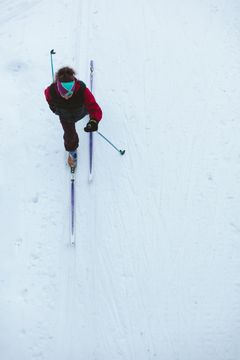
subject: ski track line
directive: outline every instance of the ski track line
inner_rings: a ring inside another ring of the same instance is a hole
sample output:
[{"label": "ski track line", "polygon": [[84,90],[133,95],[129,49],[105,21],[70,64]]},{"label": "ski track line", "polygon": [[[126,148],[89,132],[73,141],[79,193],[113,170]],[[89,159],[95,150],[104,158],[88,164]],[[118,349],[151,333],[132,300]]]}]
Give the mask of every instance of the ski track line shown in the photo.
[{"label": "ski track line", "polygon": [[[115,345],[115,352],[119,347],[119,351],[122,351],[120,344],[118,343],[123,341],[128,348],[130,353],[133,355],[132,349],[129,348],[130,344],[127,338],[126,330],[126,318],[124,321],[124,316],[121,305],[121,297],[118,301],[118,294],[116,287],[120,285],[115,282],[116,277],[113,270],[114,268],[114,264],[112,259],[112,255],[108,252],[106,246],[101,253],[101,264],[104,270],[103,274],[104,280],[102,283],[102,294],[105,294],[106,300],[109,307],[112,320],[111,323],[114,323],[115,333],[114,341]],[[113,357],[114,355],[114,350],[111,349]]]},{"label": "ski track line", "polygon": [[[136,325],[135,320],[131,321],[131,316],[129,316],[128,319],[128,324],[126,338],[127,343],[131,346],[131,351],[129,354],[133,360],[136,356],[138,354],[138,350],[136,346],[134,346],[134,333],[135,333],[134,329]],[[137,147],[137,143],[139,143],[139,137],[137,142],[134,135],[132,135],[130,140],[128,137],[128,143],[131,144],[135,144],[136,149],[136,156],[133,157],[136,158],[138,157],[141,158],[142,152],[138,146]],[[131,99],[129,99],[129,95],[131,95],[126,91],[124,90],[122,94],[124,98],[123,103],[128,103],[127,100],[131,103]],[[129,73],[128,72],[125,76],[125,85],[127,88],[127,83],[129,88],[130,86],[131,77]],[[130,119],[134,120],[134,111],[131,116],[131,112],[127,111],[125,115],[126,119],[130,118]],[[116,303],[114,308],[118,308],[119,306],[115,297],[113,297],[113,301],[117,302]],[[138,193],[136,193],[135,196],[134,200],[138,202]],[[148,338],[152,339],[152,336],[150,332],[147,336]],[[140,208],[142,204],[140,202],[139,204],[139,208]],[[136,289],[136,294],[138,294],[137,287]],[[114,174],[112,174],[112,178],[114,179]],[[129,306],[125,307],[129,309]],[[109,272],[111,267],[110,265],[109,270]],[[143,309],[144,309],[143,305],[140,306],[141,307],[143,306]],[[140,139],[140,143],[141,145],[141,141]],[[134,186],[132,186],[133,188],[134,190]],[[133,192],[137,192],[135,191],[133,190]],[[134,132],[131,133],[134,134]],[[140,221],[141,223],[141,218]],[[143,300],[142,303],[143,304]]]},{"label": "ski track line", "polygon": [[30,4],[28,1],[20,1],[16,0],[11,2],[7,1],[2,0],[0,4],[0,11],[1,9],[0,16],[0,24],[3,25],[11,21],[17,21],[22,19],[29,15],[29,12],[36,6],[40,3],[41,3],[41,0],[32,0]]},{"label": "ski track line", "polygon": [[[64,316],[62,316],[62,334],[59,343],[63,349],[66,359],[71,355],[74,360],[76,356],[75,350],[76,346],[76,339],[81,336],[81,328],[87,325],[84,320],[79,318],[79,326],[77,325],[78,313],[78,305],[86,309],[89,300],[87,294],[81,298],[81,304],[78,303],[78,293],[77,278],[79,263],[81,264],[81,259],[83,255],[81,250],[82,234],[78,214],[76,212],[76,243],[75,248],[68,247],[67,251],[70,252],[68,257],[63,256],[63,263],[68,262],[65,269],[68,274],[66,278],[64,274],[62,283],[66,283],[61,290],[63,298],[62,304],[61,305]],[[71,49],[73,65],[71,64],[76,70],[80,78],[82,78],[81,72],[79,71],[80,53],[85,54],[85,49],[82,44],[87,45],[87,38],[88,26],[86,23],[86,2],[75,1],[74,4],[68,4],[67,8],[70,13],[69,19],[74,19],[72,22],[68,32],[73,35],[71,39],[72,46]],[[80,176],[84,176],[83,172],[77,171],[76,178],[76,203],[81,198],[82,188],[79,188]],[[86,288],[88,288],[87,283],[80,284]],[[81,338],[82,346],[84,348],[83,340]],[[80,206],[84,206],[82,201]],[[76,211],[79,209],[76,205]],[[84,352],[83,348],[80,352]],[[82,168],[81,163],[79,168]]]},{"label": "ski track line", "polygon": [[79,74],[79,78],[85,82],[88,87],[89,71],[89,46],[88,42],[89,34],[89,24],[90,20],[89,9],[89,4],[85,1],[80,2],[75,0],[75,4],[73,12],[73,17],[75,20],[75,26],[74,31],[75,35],[74,37],[72,50],[74,55],[73,59],[77,73]]}]

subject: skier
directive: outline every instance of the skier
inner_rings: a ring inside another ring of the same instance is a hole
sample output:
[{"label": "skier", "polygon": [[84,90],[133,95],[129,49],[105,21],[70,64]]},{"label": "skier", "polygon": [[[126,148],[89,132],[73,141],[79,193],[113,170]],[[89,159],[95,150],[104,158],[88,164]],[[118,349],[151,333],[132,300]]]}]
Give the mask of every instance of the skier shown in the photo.
[{"label": "skier", "polygon": [[64,134],[63,136],[65,149],[69,152],[68,161],[69,166],[73,168],[77,166],[77,150],[79,143],[79,139],[76,130],[75,123],[87,115],[89,115],[90,119],[84,129],[85,132],[92,132],[98,130],[98,124],[102,117],[102,111],[90,90],[86,87],[85,83],[79,80],[75,77],[76,73],[71,67],[63,67],[58,70],[55,76],[55,81],[50,86],[45,89],[45,96],[50,108],[52,112],[59,116],[60,121],[63,128]]}]

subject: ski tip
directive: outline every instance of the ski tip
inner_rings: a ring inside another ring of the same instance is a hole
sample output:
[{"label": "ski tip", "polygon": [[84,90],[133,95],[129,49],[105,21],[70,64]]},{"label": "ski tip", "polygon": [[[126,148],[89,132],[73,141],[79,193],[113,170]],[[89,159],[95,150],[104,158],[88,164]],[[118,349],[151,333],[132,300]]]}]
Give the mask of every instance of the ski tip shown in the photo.
[{"label": "ski tip", "polygon": [[94,64],[93,60],[90,60],[90,68],[91,74],[94,70]]},{"label": "ski tip", "polygon": [[120,154],[123,155],[125,154],[125,150],[120,150]]},{"label": "ski tip", "polygon": [[93,174],[91,173],[90,172],[88,180],[90,184],[93,180]]},{"label": "ski tip", "polygon": [[75,241],[74,234],[72,234],[71,237],[70,245],[73,247],[75,246]]}]

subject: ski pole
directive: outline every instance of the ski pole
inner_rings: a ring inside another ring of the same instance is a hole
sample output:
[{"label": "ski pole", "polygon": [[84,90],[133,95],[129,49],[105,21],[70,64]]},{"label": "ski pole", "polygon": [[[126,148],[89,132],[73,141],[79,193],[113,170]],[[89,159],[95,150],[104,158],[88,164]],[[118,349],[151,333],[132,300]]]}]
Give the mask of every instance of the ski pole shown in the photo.
[{"label": "ski pole", "polygon": [[[92,181],[93,171],[93,143],[94,141],[93,134],[91,131],[89,134],[89,179],[90,183]],[[92,59],[90,62],[90,87],[92,93],[93,91],[93,79],[94,67],[94,63]]]},{"label": "ski pole", "polygon": [[106,141],[114,148],[122,155],[124,155],[125,151],[126,150],[121,150],[117,148],[114,144],[101,133],[98,131],[96,132]]},{"label": "ski pole", "polygon": [[53,59],[53,55],[57,53],[53,50],[55,49],[53,49],[50,51],[51,63],[52,77],[54,83],[54,74]]}]

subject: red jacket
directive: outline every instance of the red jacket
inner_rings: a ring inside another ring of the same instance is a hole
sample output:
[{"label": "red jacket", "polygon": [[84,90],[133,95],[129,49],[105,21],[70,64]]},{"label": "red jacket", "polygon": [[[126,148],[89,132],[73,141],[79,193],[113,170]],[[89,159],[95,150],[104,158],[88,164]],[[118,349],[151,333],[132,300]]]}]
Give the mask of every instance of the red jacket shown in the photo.
[{"label": "red jacket", "polygon": [[76,79],[76,83],[74,92],[71,98],[69,99],[73,99],[71,101],[61,98],[63,105],[59,105],[58,101],[51,94],[51,87],[54,86],[54,89],[57,94],[57,96],[61,96],[60,95],[57,88],[57,84],[55,83],[51,84],[50,86],[45,89],[44,93],[45,93],[46,100],[48,103],[50,108],[54,113],[57,108],[63,106],[66,101],[66,105],[70,105],[70,102],[74,104],[74,96],[76,99],[79,95],[81,91],[83,95],[82,104],[75,103],[73,106],[79,107],[83,105],[84,105],[88,112],[90,117],[90,119],[94,119],[99,122],[101,120],[102,116],[102,111],[100,107],[97,103],[93,95],[90,90],[86,87],[84,83]]}]

